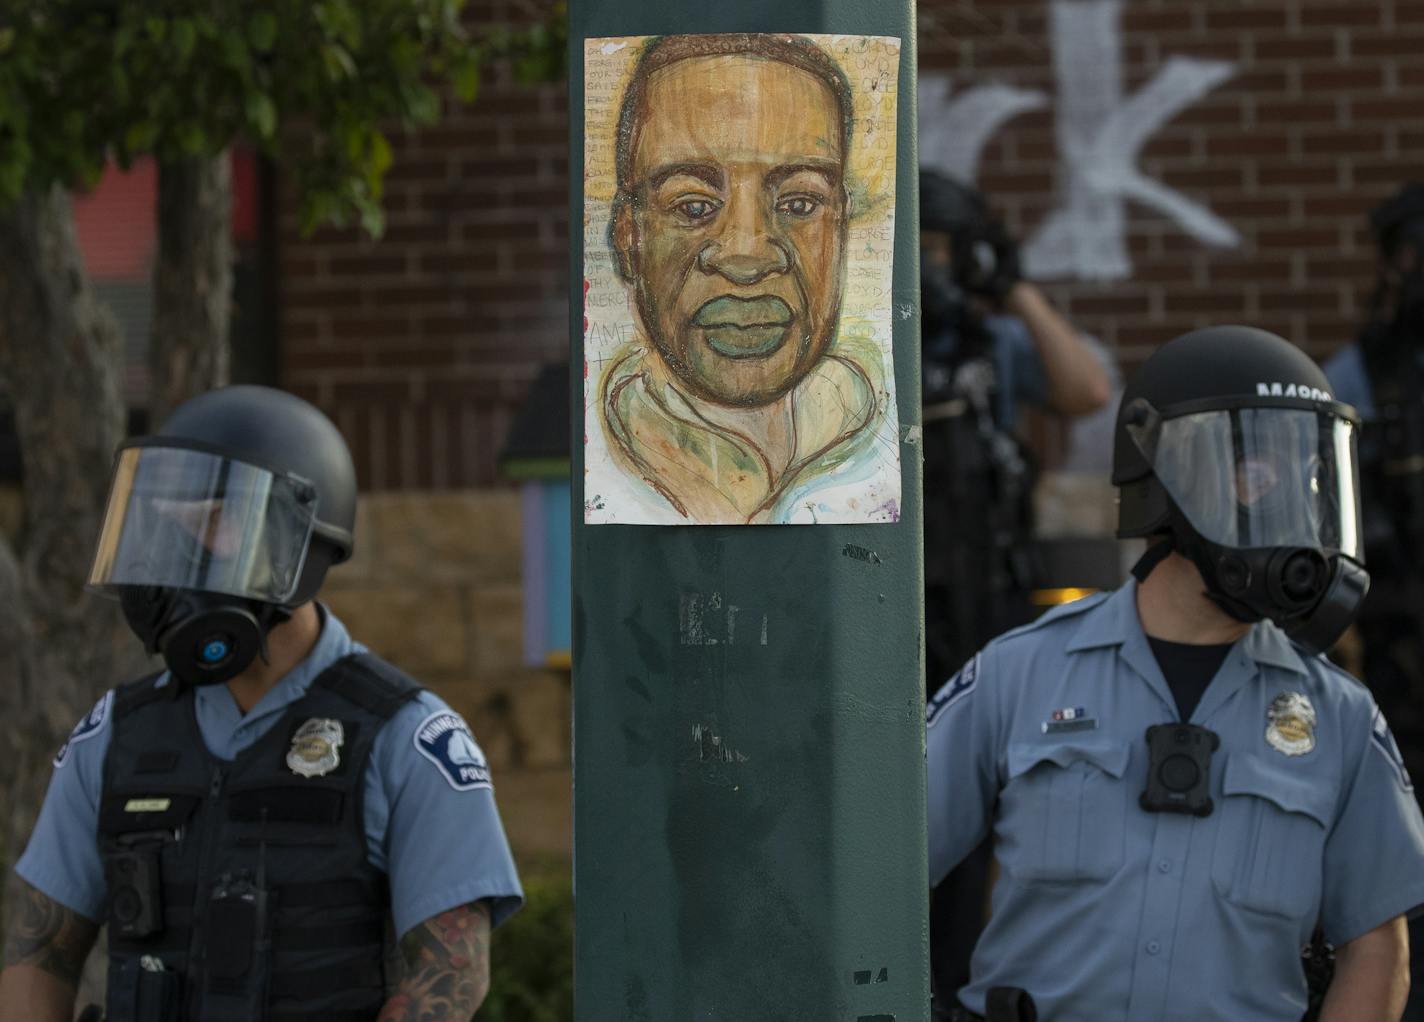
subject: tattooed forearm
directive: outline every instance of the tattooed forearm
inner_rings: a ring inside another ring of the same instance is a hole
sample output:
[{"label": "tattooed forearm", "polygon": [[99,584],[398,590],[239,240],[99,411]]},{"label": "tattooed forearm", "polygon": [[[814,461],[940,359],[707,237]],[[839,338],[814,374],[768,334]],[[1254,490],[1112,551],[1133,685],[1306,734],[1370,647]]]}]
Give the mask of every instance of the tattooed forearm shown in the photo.
[{"label": "tattooed forearm", "polygon": [[12,910],[12,921],[6,935],[4,961],[5,966],[28,965],[50,973],[68,986],[76,987],[85,960],[97,934],[97,925],[21,881],[16,887],[17,901]]},{"label": "tattooed forearm", "polygon": [[486,903],[477,902],[462,906],[425,921],[402,938],[401,949],[406,968],[403,980],[378,1017],[377,1022],[467,1022],[485,998],[489,981],[490,914]]}]

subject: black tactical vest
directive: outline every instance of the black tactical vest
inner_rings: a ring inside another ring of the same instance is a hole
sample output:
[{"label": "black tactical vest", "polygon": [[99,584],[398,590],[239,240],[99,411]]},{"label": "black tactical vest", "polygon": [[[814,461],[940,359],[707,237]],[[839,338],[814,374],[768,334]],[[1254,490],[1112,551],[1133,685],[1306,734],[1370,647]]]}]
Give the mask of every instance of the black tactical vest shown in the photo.
[{"label": "black tactical vest", "polygon": [[155,1022],[172,1019],[219,1022],[372,1022],[385,999],[388,898],[385,875],[369,864],[363,822],[364,771],[376,736],[393,714],[420,691],[416,683],[372,655],[344,657],[323,672],[266,735],[229,762],[208,752],[197,724],[193,691],[185,686],[153,687],[153,676],[118,688],[114,703],[113,734],[105,765],[98,837],[108,889],[109,952],[108,1019],[112,1022]]}]

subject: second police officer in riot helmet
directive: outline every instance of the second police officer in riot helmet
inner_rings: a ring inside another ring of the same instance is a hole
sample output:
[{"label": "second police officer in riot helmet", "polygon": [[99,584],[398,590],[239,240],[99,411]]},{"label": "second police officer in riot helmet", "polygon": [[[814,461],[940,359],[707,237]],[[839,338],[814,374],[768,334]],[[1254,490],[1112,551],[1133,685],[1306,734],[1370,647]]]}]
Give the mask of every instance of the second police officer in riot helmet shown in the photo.
[{"label": "second police officer in riot helmet", "polygon": [[1129,381],[1118,415],[1112,480],[1120,491],[1119,536],[1147,538],[1149,547],[1125,587],[1067,605],[988,644],[931,700],[928,731],[930,863],[933,882],[990,832],[1000,868],[991,919],[975,952],[972,981],[959,992],[958,1017],[977,1018],[1007,995],[1028,996],[1052,1022],[1203,1020],[1299,1021],[1308,1007],[1300,950],[1318,926],[1338,949],[1336,973],[1320,1017],[1327,1022],[1397,1019],[1408,983],[1405,915],[1424,904],[1424,824],[1395,741],[1367,689],[1319,655],[1347,627],[1364,594],[1354,410],[1331,399],[1326,378],[1302,351],[1279,337],[1246,327],[1219,327],[1189,333],[1156,351]]},{"label": "second police officer in riot helmet", "polygon": [[[228,387],[181,404],[156,435],[127,443],[116,457],[110,500],[90,579],[92,589],[119,599],[130,627],[167,669],[107,692],[55,757],[53,778],[31,841],[15,868],[21,882],[0,987],[0,1020],[54,1022],[72,1017],[76,977],[101,923],[107,923],[109,1022],[362,1020],[470,1017],[487,989],[489,931],[516,909],[523,898],[494,803],[486,761],[462,719],[437,697],[360,645],[317,599],[327,568],[352,554],[356,504],[355,470],[341,434],[316,408],[287,393],[260,387]],[[387,972],[388,933],[399,938],[407,968],[401,977]]]}]

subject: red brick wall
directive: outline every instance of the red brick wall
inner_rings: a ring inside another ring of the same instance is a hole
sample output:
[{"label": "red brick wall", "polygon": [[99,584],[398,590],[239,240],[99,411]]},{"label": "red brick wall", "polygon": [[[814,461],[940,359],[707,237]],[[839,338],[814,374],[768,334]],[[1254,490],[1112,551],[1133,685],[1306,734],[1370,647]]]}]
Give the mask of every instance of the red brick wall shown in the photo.
[{"label": "red brick wall", "polygon": [[[1192,239],[1161,214],[1129,202],[1127,234],[1133,269],[1130,279],[1110,282],[1057,282],[1049,291],[1080,326],[1104,339],[1128,366],[1141,360],[1153,347],[1193,327],[1216,322],[1248,322],[1282,333],[1323,358],[1356,333],[1373,287],[1375,257],[1365,215],[1405,179],[1424,179],[1424,5],[1420,0],[1127,0],[1121,21],[1126,93],[1132,96],[1174,56],[1231,61],[1235,73],[1152,135],[1138,165],[1145,174],[1209,207],[1241,234],[1239,248],[1210,248]],[[926,0],[921,5],[920,68],[952,73],[956,90],[989,81],[1055,92],[1047,0],[998,0],[968,4]],[[980,163],[979,182],[1016,234],[1027,235],[1053,206],[1059,152],[1054,135],[1055,107],[1020,115],[995,134]]]},{"label": "red brick wall", "polygon": [[[1321,357],[1355,333],[1372,287],[1373,263],[1365,213],[1403,180],[1424,175],[1424,0],[1126,0],[1121,22],[1126,96],[1132,96],[1175,55],[1232,62],[1232,75],[1150,136],[1138,165],[1141,172],[1207,207],[1240,233],[1240,246],[1212,249],[1186,235],[1168,216],[1128,202],[1126,232],[1132,271],[1127,280],[1057,280],[1049,291],[1083,328],[1103,338],[1129,366],[1158,344],[1194,326],[1233,320],[1255,323],[1293,338]],[[494,483],[494,457],[513,412],[540,363],[565,357],[566,341],[567,177],[565,91],[560,87],[526,88],[500,76],[468,110],[454,110],[438,128],[394,140],[397,154],[388,185],[389,230],[378,244],[336,230],[301,239],[289,198],[281,216],[282,382],[318,402],[338,420],[357,450],[363,486],[374,489],[473,487]],[[980,182],[1014,231],[1027,238],[1056,204],[1062,156],[1054,132],[1058,112],[1048,0],[920,0],[921,69],[951,73],[956,91],[992,82],[1049,94],[1048,108],[1017,116],[992,135],[978,168]],[[486,23],[522,18],[526,7],[501,0],[472,0],[472,16]]]},{"label": "red brick wall", "polygon": [[[386,183],[387,230],[379,242],[366,241],[356,230],[326,230],[302,239],[291,195],[284,196],[280,221],[282,383],[328,410],[353,445],[362,489],[438,489],[486,486],[495,483],[495,458],[515,409],[541,364],[567,357],[567,129],[565,88],[516,86],[505,69],[487,77],[476,104],[465,108],[451,102],[440,125],[413,134],[391,133],[395,159]],[[471,26],[517,23],[550,4],[471,0]]]}]

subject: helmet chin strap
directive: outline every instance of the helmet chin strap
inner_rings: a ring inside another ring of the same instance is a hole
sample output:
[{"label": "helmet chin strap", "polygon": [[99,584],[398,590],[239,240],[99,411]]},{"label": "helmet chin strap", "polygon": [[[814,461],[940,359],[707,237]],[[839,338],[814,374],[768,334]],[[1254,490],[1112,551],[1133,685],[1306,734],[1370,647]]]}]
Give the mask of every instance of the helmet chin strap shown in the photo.
[{"label": "helmet chin strap", "polygon": [[1132,575],[1140,585],[1145,582],[1154,569],[1174,552],[1180,552],[1197,567],[1205,587],[1203,593],[1212,603],[1235,620],[1250,624],[1262,620],[1263,616],[1242,602],[1215,590],[1212,584],[1214,577],[1209,555],[1199,543],[1179,540],[1177,532],[1168,532],[1166,538],[1150,545],[1131,570]]},{"label": "helmet chin strap", "polygon": [[1166,538],[1148,546],[1131,570],[1131,574],[1139,584],[1144,583],[1153,570],[1174,551],[1176,545],[1175,536],[1169,532]]}]

